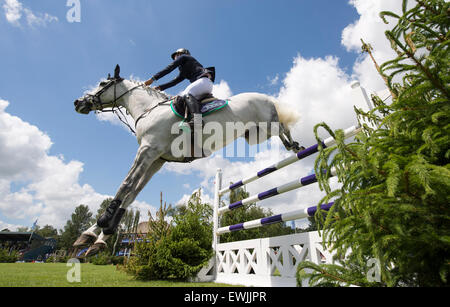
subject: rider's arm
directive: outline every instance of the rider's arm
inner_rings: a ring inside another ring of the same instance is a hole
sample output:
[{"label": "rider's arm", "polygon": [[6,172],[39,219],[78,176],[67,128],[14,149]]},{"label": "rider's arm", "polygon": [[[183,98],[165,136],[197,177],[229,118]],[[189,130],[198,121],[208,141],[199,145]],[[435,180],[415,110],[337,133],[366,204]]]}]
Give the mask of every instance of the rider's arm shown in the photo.
[{"label": "rider's arm", "polygon": [[153,75],[152,79],[154,80],[158,80],[171,72],[181,65],[182,65],[184,60],[185,60],[184,57],[180,56],[174,61],[166,67],[166,68],[154,75]]},{"label": "rider's arm", "polygon": [[176,78],[169,82],[162,85],[158,86],[160,90],[164,90],[168,88],[172,87],[176,85],[186,79],[183,76],[179,75]]},{"label": "rider's arm", "polygon": [[[167,67],[151,77],[150,79],[145,82],[146,86],[151,84],[155,81],[158,80],[171,72],[181,65],[185,59],[184,57],[180,56],[174,61],[170,64]],[[160,86],[159,87],[163,90],[167,88],[171,87],[179,83],[185,79],[183,78],[179,75],[178,77],[173,80],[172,81]]]}]

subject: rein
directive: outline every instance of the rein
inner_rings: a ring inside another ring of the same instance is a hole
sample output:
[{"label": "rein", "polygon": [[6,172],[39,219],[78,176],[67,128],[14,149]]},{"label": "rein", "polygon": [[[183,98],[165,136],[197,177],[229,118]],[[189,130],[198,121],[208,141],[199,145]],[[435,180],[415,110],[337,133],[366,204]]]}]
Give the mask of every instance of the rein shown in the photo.
[{"label": "rein", "polygon": [[144,118],[156,108],[163,105],[168,102],[172,101],[174,99],[170,99],[160,102],[151,108],[145,110],[143,114],[139,116],[135,122],[135,127],[136,127],[139,121]]}]

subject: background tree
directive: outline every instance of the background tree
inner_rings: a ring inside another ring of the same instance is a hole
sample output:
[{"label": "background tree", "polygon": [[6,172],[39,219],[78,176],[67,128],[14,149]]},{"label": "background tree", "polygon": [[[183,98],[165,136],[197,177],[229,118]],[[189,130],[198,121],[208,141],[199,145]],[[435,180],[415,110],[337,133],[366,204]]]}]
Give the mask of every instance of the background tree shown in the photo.
[{"label": "background tree", "polygon": [[[414,8],[407,10],[408,1],[404,0],[402,16],[389,12],[382,12],[381,16],[386,23],[388,17],[397,21],[397,25],[385,34],[398,56],[380,66],[380,71],[394,95],[392,105],[386,105],[377,97],[372,97],[376,109],[366,114],[358,109],[359,118],[374,123],[375,130],[366,125],[354,143],[345,144],[342,131],[332,132],[324,123],[314,128],[324,127],[338,140],[337,147],[321,150],[316,163],[316,174],[320,174],[319,184],[328,194],[320,203],[336,198],[335,204],[327,216],[324,226],[324,240],[337,254],[340,265],[317,265],[302,262],[299,266],[299,279],[310,278],[310,285],[409,286],[448,286],[450,266],[450,131],[449,46],[450,4],[442,0],[417,0]],[[323,171],[336,167],[342,187],[332,192]],[[375,260],[379,265],[379,279],[368,278],[369,260]],[[314,269],[312,274],[304,274],[304,268]],[[402,78],[400,82],[394,83],[395,76]]]},{"label": "background tree", "polygon": [[150,211],[148,212],[149,218],[148,224],[149,234],[152,239],[157,241],[166,236],[170,234],[171,228],[171,224],[167,220],[167,216],[168,218],[170,212],[172,212],[172,207],[170,203],[168,207],[166,202],[163,203],[163,195],[161,191],[160,196],[160,207],[156,213],[155,218]]},{"label": "background tree", "polygon": [[34,232],[36,233],[42,237],[45,238],[52,238],[57,239],[58,237],[58,231],[53,226],[49,225],[45,225],[45,226],[41,228],[38,226],[36,231]]},{"label": "background tree", "polygon": [[[293,233],[296,231],[282,223],[278,223],[276,224],[270,225],[258,228],[228,233],[220,236],[220,242],[222,243],[245,240],[260,238],[279,236]],[[222,226],[229,226],[274,215],[270,209],[266,209],[259,207],[255,204],[245,205],[242,207],[226,213],[221,216],[220,223]],[[230,192],[229,200],[231,204],[249,197],[249,193],[243,188],[239,188]]]},{"label": "background tree", "polygon": [[102,214],[103,215],[105,212],[107,207],[109,206],[113,199],[112,198],[108,198],[104,200],[103,200],[98,210],[97,211],[97,215],[96,213],[95,219],[98,220]]},{"label": "background tree", "polygon": [[68,250],[72,250],[72,246],[75,241],[81,234],[83,232],[89,228],[94,221],[92,214],[87,206],[83,205],[79,205],[81,206],[76,207],[74,212],[71,216],[71,219],[67,221],[66,225],[65,225],[63,230],[61,230],[61,239],[60,243],[62,248]]},{"label": "background tree", "polygon": [[31,229],[27,227],[18,227],[17,230],[17,232],[31,232]]}]

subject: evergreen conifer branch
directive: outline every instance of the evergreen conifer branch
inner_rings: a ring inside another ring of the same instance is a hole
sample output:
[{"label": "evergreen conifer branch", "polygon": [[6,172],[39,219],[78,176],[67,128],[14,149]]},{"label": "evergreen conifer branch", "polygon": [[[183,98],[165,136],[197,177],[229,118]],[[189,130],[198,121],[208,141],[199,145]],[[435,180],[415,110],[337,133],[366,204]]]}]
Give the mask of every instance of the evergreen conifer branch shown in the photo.
[{"label": "evergreen conifer branch", "polygon": [[[335,204],[326,217],[318,213],[316,217],[323,233],[324,245],[334,252],[335,264],[317,265],[307,262],[299,264],[299,281],[309,279],[310,285],[323,286],[448,286],[450,267],[450,139],[449,66],[450,58],[448,29],[450,25],[449,4],[442,0],[417,0],[417,5],[408,10],[408,0],[403,0],[401,16],[390,12],[381,12],[380,17],[387,23],[387,17],[396,19],[397,24],[386,35],[398,57],[378,66],[372,55],[376,68],[393,94],[393,101],[389,105],[376,96],[371,97],[375,107],[370,113],[355,108],[357,118],[363,128],[353,142],[344,142],[342,131],[333,131],[324,123],[317,125],[314,130],[320,150],[315,166],[320,188],[328,194],[320,202],[334,200]],[[317,133],[319,127],[324,129],[337,141],[333,148],[322,148]],[[370,282],[367,277],[367,263],[374,258],[380,264],[379,273],[380,280]],[[340,187],[334,190],[329,186],[327,174],[332,167],[336,168]],[[364,51],[371,55],[371,46],[362,41]],[[394,76],[402,76],[400,83],[394,82]]]}]

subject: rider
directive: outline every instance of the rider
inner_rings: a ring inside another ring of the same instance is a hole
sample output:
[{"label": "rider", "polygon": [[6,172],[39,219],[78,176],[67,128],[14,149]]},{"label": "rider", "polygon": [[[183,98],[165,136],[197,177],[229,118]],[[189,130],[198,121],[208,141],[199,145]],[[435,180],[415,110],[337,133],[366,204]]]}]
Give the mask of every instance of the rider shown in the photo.
[{"label": "rider", "polygon": [[157,90],[164,90],[174,86],[186,79],[188,79],[191,83],[183,92],[181,96],[186,103],[191,117],[186,119],[192,127],[195,119],[201,121],[201,106],[198,100],[208,94],[212,93],[215,74],[214,68],[205,68],[193,57],[187,49],[182,48],[179,49],[171,55],[173,62],[164,69],[145,82],[145,85],[149,86],[156,80],[158,80],[171,72],[178,67],[180,72],[176,78],[169,82],[154,88]]}]

